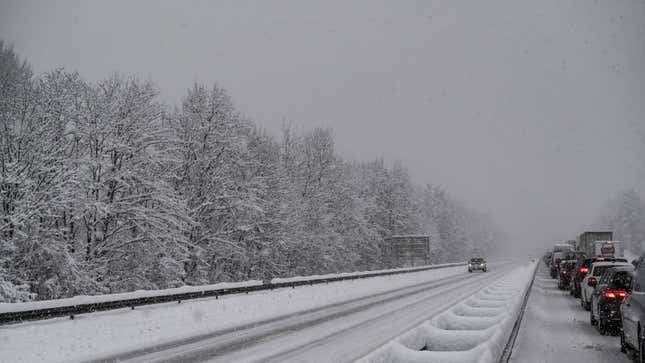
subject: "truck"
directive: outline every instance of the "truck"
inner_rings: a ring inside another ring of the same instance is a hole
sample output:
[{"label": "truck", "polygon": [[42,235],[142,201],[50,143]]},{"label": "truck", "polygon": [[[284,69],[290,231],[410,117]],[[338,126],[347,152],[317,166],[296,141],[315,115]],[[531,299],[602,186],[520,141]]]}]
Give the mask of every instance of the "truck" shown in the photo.
[{"label": "truck", "polygon": [[576,250],[583,253],[588,257],[594,257],[598,255],[596,249],[596,241],[613,241],[613,233],[610,231],[586,231],[579,235],[576,241]]},{"label": "truck", "polygon": [[612,257],[620,258],[624,257],[624,252],[623,243],[619,241],[595,241],[594,244],[595,256]]}]

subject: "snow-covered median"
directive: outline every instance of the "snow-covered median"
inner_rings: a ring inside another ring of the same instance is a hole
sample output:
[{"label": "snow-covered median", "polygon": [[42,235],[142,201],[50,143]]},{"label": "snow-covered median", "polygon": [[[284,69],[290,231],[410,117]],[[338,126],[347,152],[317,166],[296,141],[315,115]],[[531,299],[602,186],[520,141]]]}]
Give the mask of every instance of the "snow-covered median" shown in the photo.
[{"label": "snow-covered median", "polygon": [[357,362],[364,363],[406,363],[420,362],[453,363],[476,362],[482,363],[497,362],[503,351],[520,311],[523,300],[536,267],[535,262],[526,266],[520,267],[456,305],[410,331],[396,338]]}]

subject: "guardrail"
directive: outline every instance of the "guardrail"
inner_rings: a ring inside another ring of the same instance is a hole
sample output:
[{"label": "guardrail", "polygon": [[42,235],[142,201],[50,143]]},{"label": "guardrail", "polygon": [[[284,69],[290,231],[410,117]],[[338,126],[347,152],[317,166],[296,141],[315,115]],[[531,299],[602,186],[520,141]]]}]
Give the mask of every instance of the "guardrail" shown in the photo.
[{"label": "guardrail", "polygon": [[72,320],[75,315],[124,308],[133,308],[140,306],[172,302],[180,303],[185,300],[229,295],[284,288],[293,288],[297,286],[312,285],[349,280],[417,272],[450,267],[467,265],[465,262],[454,263],[380,271],[368,273],[363,272],[339,276],[325,277],[316,277],[309,279],[293,281],[271,282],[260,285],[254,285],[237,287],[208,289],[199,291],[144,297],[80,304],[76,304],[44,308],[11,312],[0,313],[0,325],[4,324],[15,323],[32,320],[42,320],[56,317],[69,316]]}]

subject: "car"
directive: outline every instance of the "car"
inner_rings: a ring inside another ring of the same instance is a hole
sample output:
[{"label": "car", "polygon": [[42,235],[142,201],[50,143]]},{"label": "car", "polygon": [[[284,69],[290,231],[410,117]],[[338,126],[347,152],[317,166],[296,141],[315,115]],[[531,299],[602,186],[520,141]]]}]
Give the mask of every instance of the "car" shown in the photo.
[{"label": "car", "polygon": [[558,280],[558,289],[563,290],[568,289],[574,269],[576,264],[576,260],[565,260],[560,262],[560,266]]},{"label": "car", "polygon": [[488,271],[487,270],[487,265],[485,259],[477,257],[475,258],[471,258],[471,259],[468,264],[468,270],[469,272],[473,272],[475,270],[480,270],[484,272]]},{"label": "car", "polygon": [[616,266],[630,266],[631,264],[624,262],[616,262],[614,261],[610,262],[602,261],[591,263],[590,271],[581,282],[581,295],[580,293],[581,306],[586,310],[590,310],[591,297],[597,284],[600,277],[608,268]]},{"label": "car", "polygon": [[550,263],[550,272],[551,278],[557,278],[559,273],[559,265],[560,261],[564,260],[573,259],[575,253],[573,249],[573,246],[567,243],[560,244],[555,244],[553,248]]},{"label": "car", "polygon": [[621,351],[625,353],[629,350],[634,350],[639,352],[639,362],[645,362],[645,264],[641,263],[644,257],[641,257],[636,267],[634,276],[632,280],[631,291],[620,306],[621,318],[621,322],[620,341]]},{"label": "car", "polygon": [[550,274],[551,278],[556,278],[558,277],[559,269],[559,265],[562,260],[564,260],[564,252],[554,252],[552,256],[552,258],[550,266]]},{"label": "car", "polygon": [[617,331],[621,323],[620,305],[630,292],[630,288],[634,273],[634,266],[630,265],[614,267],[608,268],[602,275],[591,297],[590,322],[597,327],[600,333],[604,335],[610,329]]},{"label": "car", "polygon": [[578,259],[578,261],[574,270],[574,274],[572,278],[571,289],[571,293],[574,297],[579,298],[581,293],[581,284],[583,280],[587,274],[592,263],[599,261],[613,261],[624,262],[628,261],[625,259],[609,257],[594,257],[588,258],[582,254]]}]

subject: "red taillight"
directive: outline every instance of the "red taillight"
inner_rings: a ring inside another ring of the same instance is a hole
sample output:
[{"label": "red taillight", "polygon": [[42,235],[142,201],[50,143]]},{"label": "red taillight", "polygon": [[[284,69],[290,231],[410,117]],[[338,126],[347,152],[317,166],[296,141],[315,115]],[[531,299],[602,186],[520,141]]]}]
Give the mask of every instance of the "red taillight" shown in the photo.
[{"label": "red taillight", "polygon": [[588,273],[588,268],[583,267],[581,268],[580,269],[580,273]]},{"label": "red taillight", "polygon": [[559,264],[555,264],[555,268],[559,268]]},{"label": "red taillight", "polygon": [[608,290],[604,292],[604,296],[607,298],[611,299],[618,298],[616,297],[623,299],[627,296],[627,292],[625,291],[617,290],[619,291]]},{"label": "red taillight", "polygon": [[592,276],[593,277],[589,277],[588,282],[596,283],[597,282],[596,278]]}]

